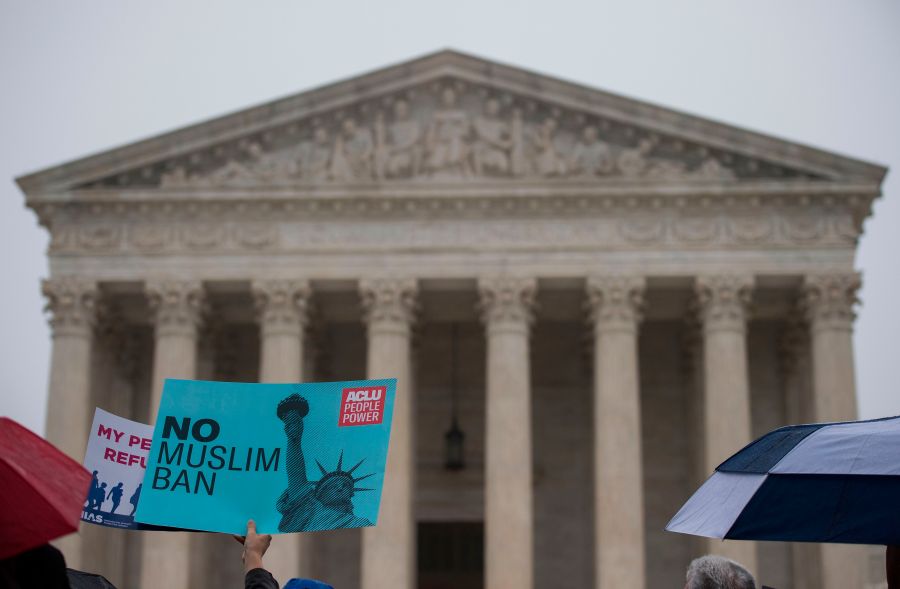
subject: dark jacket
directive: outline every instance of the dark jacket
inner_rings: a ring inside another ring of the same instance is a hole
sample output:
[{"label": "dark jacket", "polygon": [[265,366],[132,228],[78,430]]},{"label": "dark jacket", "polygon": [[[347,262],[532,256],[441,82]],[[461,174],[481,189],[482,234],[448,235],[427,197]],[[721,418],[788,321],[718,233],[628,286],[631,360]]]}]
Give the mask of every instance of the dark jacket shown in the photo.
[{"label": "dark jacket", "polygon": [[279,589],[279,584],[267,570],[260,568],[256,568],[247,572],[245,576],[245,589]]}]

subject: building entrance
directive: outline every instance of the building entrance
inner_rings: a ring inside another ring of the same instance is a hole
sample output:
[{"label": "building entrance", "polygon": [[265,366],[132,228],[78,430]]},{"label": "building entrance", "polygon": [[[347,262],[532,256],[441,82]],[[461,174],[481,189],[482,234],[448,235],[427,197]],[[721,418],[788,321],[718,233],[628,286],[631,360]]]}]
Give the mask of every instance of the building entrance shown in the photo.
[{"label": "building entrance", "polygon": [[484,526],[482,522],[420,522],[418,526],[418,589],[484,589]]}]

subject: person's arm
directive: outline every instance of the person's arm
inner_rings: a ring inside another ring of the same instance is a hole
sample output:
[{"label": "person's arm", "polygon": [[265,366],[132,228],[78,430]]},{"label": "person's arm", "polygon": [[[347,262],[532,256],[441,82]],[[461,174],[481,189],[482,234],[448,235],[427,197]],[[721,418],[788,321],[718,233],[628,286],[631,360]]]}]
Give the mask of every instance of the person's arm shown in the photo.
[{"label": "person's arm", "polygon": [[271,535],[261,535],[257,534],[254,520],[248,520],[246,537],[234,536],[235,540],[243,545],[242,560],[244,564],[245,576],[245,589],[278,589],[279,585],[270,573],[264,568],[263,557],[270,545],[272,539]]}]

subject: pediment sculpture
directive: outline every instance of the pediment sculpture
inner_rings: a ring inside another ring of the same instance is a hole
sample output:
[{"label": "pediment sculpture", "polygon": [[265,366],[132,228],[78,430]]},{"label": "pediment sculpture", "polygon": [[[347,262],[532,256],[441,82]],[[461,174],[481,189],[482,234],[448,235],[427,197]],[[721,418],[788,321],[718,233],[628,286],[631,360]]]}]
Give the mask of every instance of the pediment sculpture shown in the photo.
[{"label": "pediment sculpture", "polygon": [[245,139],[225,156],[205,158],[202,166],[185,159],[170,163],[159,179],[160,186],[173,188],[337,183],[346,184],[425,179],[453,181],[496,178],[691,180],[729,182],[749,173],[738,174],[729,155],[713,154],[701,146],[679,151],[679,141],[635,128],[610,130],[609,121],[503,95],[497,96],[486,90],[461,92],[458,85],[448,83],[422,92],[410,92],[296,123],[289,134],[261,134]]}]

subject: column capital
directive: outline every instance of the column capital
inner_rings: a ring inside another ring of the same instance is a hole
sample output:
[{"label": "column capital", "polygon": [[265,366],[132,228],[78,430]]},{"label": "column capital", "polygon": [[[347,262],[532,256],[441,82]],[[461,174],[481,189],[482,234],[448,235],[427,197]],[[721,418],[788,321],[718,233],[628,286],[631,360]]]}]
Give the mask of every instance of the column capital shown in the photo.
[{"label": "column capital", "polygon": [[853,272],[845,273],[813,274],[805,276],[803,281],[801,303],[805,315],[813,330],[826,329],[852,330],[855,314],[854,307],[859,301],[857,294],[858,290],[861,286],[861,277],[859,273]]},{"label": "column capital", "polygon": [[89,336],[96,323],[99,304],[99,292],[96,282],[76,277],[61,277],[43,280],[40,289],[47,300],[44,310],[50,312],[49,323],[51,327],[53,337],[61,335]]},{"label": "column capital", "polygon": [[257,316],[263,335],[272,334],[281,334],[300,335],[308,321],[311,291],[308,280],[254,280],[251,287],[257,312]]},{"label": "column capital", "polygon": [[409,277],[389,277],[385,278],[362,279],[359,284],[359,288],[364,314],[364,319],[370,330],[382,328],[408,330],[414,321],[418,306],[417,302],[418,288],[417,279]]},{"label": "column capital", "polygon": [[722,274],[720,275],[704,275],[696,277],[695,286],[696,301],[704,330],[728,330],[745,331],[754,283],[754,276],[739,274]]},{"label": "column capital", "polygon": [[204,290],[201,281],[185,280],[166,280],[146,282],[145,289],[150,307],[154,314],[157,335],[195,335],[206,311]]},{"label": "column capital", "polygon": [[642,318],[643,297],[646,281],[642,276],[622,274],[592,276],[587,279],[588,310],[595,329],[603,331],[616,330],[635,331]]},{"label": "column capital", "polygon": [[480,299],[479,304],[482,320],[490,330],[500,326],[517,327],[528,329],[534,320],[535,298],[537,287],[537,279],[526,277],[497,276],[479,278],[478,287]]}]

